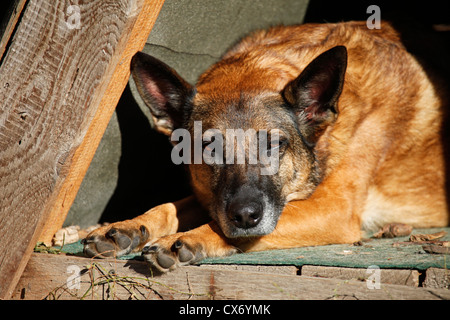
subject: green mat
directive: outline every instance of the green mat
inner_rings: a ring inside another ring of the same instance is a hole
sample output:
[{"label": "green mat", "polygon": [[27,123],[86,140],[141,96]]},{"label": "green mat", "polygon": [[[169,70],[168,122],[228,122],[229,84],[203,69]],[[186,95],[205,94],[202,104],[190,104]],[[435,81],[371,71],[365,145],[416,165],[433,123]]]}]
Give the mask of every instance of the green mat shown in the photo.
[{"label": "green mat", "polygon": [[[407,268],[423,270],[430,267],[449,268],[450,264],[450,255],[425,253],[420,244],[405,244],[401,242],[408,242],[409,236],[389,239],[373,239],[363,242],[361,246],[347,245],[333,245],[276,250],[237,254],[228,257],[216,258],[209,258],[202,260],[197,264],[235,264],[258,265],[292,265],[296,266],[309,265],[363,268],[375,265],[381,268]],[[438,240],[450,241],[450,228],[435,228],[431,229],[415,229],[411,234],[430,234],[445,230],[448,235]],[[82,255],[83,248],[80,242],[63,246],[62,251],[71,254]],[[140,253],[135,253],[119,258],[122,259],[140,259]]]}]

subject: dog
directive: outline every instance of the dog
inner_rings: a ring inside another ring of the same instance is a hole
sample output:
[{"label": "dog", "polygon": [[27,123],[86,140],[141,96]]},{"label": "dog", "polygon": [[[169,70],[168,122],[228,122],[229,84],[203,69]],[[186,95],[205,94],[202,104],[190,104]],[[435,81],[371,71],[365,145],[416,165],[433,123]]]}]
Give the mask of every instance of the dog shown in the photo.
[{"label": "dog", "polygon": [[[201,75],[194,88],[166,64],[144,53],[137,53],[131,61],[131,73],[141,96],[150,109],[157,130],[171,137],[175,149],[182,144],[200,149],[199,156],[210,155],[210,160],[193,161],[194,155],[185,149],[183,154],[193,191],[193,196],[176,202],[160,205],[133,219],[115,223],[95,230],[84,239],[84,250],[87,255],[97,257],[120,256],[140,249],[145,259],[162,272],[197,262],[206,257],[220,257],[240,252],[358,242],[364,230],[375,230],[389,223],[402,223],[417,227],[440,227],[448,225],[449,219],[446,194],[445,147],[449,145],[444,125],[446,101],[426,71],[401,43],[399,33],[388,23],[383,21],[382,28],[369,30],[364,22],[345,22],[334,24],[307,24],[296,26],[281,26],[253,33],[231,48],[222,59]],[[238,142],[227,151],[230,129],[256,133],[241,142],[245,151],[238,153]],[[268,162],[260,161],[264,155],[277,156],[276,168],[267,174],[261,174]],[[256,162],[250,163],[251,138],[261,146]],[[222,161],[228,151],[243,155],[245,161],[238,162],[233,155]],[[201,140],[188,139],[197,135]]]}]

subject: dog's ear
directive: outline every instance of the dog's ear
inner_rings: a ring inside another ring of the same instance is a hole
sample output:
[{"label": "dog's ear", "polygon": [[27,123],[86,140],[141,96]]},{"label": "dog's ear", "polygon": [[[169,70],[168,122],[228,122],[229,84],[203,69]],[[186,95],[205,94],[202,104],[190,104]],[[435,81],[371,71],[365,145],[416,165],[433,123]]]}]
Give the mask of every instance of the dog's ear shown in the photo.
[{"label": "dog's ear", "polygon": [[327,126],[331,124],[336,120],[338,112],[337,103],[339,97],[342,91],[347,63],[347,49],[343,46],[336,46],[315,58],[302,72],[299,76],[285,87],[282,93],[287,103],[291,106],[303,125],[303,133],[307,142],[312,145],[314,145]]},{"label": "dog's ear", "polygon": [[131,72],[138,91],[143,100],[150,110],[157,130],[165,134],[170,135],[172,131],[182,125],[186,112],[189,107],[189,100],[193,97],[194,88],[165,63],[153,57],[142,52],[137,52],[133,57],[131,61]]}]

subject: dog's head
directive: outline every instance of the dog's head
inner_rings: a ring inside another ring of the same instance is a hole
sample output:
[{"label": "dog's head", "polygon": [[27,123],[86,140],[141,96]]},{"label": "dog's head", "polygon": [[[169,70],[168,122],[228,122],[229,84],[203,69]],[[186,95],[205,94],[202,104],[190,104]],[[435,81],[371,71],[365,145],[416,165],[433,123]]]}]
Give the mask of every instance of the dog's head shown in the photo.
[{"label": "dog's head", "polygon": [[342,90],[347,60],[346,47],[339,46],[326,51],[314,59],[295,79],[281,80],[274,70],[253,68],[248,63],[232,57],[221,61],[202,75],[196,87],[191,86],[167,65],[155,58],[140,52],[133,57],[131,65],[132,75],[139,93],[151,111],[157,130],[169,135],[174,146],[171,159],[176,163],[188,164],[192,187],[198,199],[220,226],[227,237],[261,236],[272,232],[286,203],[292,200],[305,199],[311,195],[320,181],[321,173],[315,150],[316,144],[326,129],[334,123],[338,115],[337,102]]}]

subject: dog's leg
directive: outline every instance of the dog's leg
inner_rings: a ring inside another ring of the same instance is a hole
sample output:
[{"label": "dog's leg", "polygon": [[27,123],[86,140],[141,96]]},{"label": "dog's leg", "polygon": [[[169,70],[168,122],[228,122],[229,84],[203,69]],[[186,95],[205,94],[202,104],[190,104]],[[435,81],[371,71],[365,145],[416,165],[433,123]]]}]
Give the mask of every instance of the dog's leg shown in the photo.
[{"label": "dog's leg", "polygon": [[[302,201],[295,201],[288,204],[282,214],[276,228],[271,234],[246,242],[240,244],[240,249],[247,252],[275,249],[345,243],[353,243],[361,240],[361,232],[359,218],[351,214],[350,208],[344,208],[339,205],[334,207],[332,202],[326,203],[312,199]],[[332,201],[334,200],[328,197],[328,200]]]},{"label": "dog's leg", "polygon": [[342,179],[342,175],[350,176],[348,172],[341,171],[324,180],[309,199],[289,202],[285,207],[274,231],[270,234],[247,242],[241,243],[240,248],[244,251],[255,251],[330,244],[345,243],[353,243],[361,239],[361,227],[360,216],[364,207],[365,191],[367,187],[365,183],[366,179],[363,174],[351,181]]},{"label": "dog's leg", "polygon": [[213,221],[187,232],[183,232],[163,237],[155,242],[143,248],[143,254],[145,259],[156,268],[163,272],[173,270],[179,266],[191,264],[207,257],[214,257],[231,255],[237,252],[238,248],[232,245],[231,241],[225,237],[217,224]]},{"label": "dog's leg", "polygon": [[243,252],[330,244],[335,243],[352,243],[358,241],[361,237],[359,216],[354,213],[354,205],[358,203],[356,198],[358,186],[355,182],[347,187],[340,183],[333,184],[330,178],[324,182],[308,200],[294,201],[287,204],[279,220],[276,228],[271,234],[260,237],[233,239],[227,239],[214,221],[208,224],[187,232],[170,235],[160,239],[143,249],[145,259],[160,270],[165,271],[172,270],[179,266],[194,263],[205,257],[215,257],[229,255],[239,251]]},{"label": "dog's leg", "polygon": [[335,211],[326,212],[320,209],[314,201],[306,200],[291,203],[286,206],[274,232],[265,236],[252,238],[232,239],[227,239],[220,230],[216,223],[212,222],[190,231],[171,235],[163,237],[152,244],[143,249],[144,258],[162,272],[173,270],[179,266],[191,264],[207,257],[217,257],[230,255],[239,252],[259,251],[273,249],[277,249],[338,243],[352,243],[360,240],[360,230],[357,219],[352,219],[350,215],[345,217],[337,213],[340,208],[327,205],[326,207]]},{"label": "dog's leg", "polygon": [[140,250],[147,243],[167,235],[173,234],[177,232],[191,229],[203,224],[210,220],[206,212],[200,206],[194,197],[190,197],[173,203],[162,204],[133,219],[114,223],[104,227],[99,228],[91,232],[83,241],[85,253],[89,256],[104,257],[118,257],[129,253],[134,250]]}]

